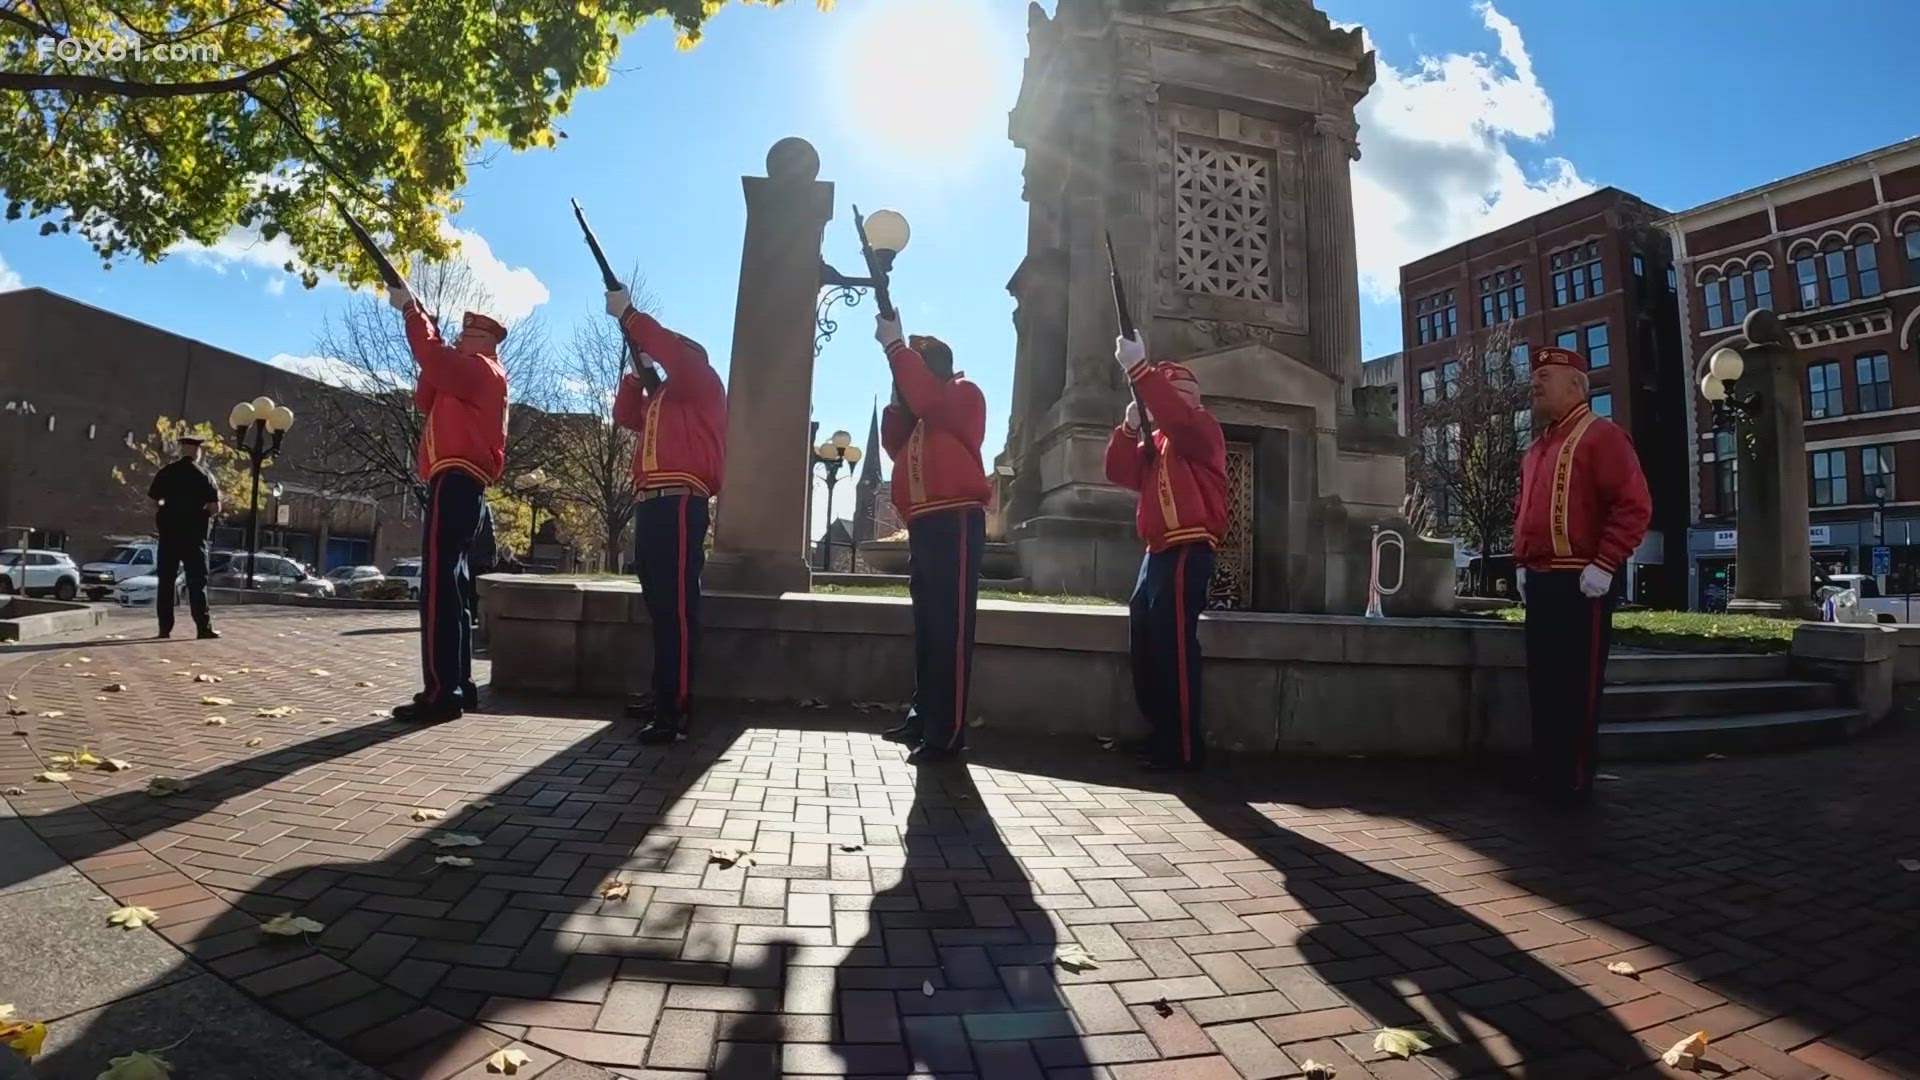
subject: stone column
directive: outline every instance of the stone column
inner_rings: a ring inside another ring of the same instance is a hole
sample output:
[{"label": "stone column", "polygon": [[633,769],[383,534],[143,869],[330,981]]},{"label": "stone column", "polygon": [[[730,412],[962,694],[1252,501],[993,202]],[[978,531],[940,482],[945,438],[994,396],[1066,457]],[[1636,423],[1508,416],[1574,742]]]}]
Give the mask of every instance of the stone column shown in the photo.
[{"label": "stone column", "polygon": [[705,582],[714,590],[756,593],[807,591],[811,572],[794,542],[795,524],[804,520],[808,490],[794,468],[807,444],[814,355],[812,345],[823,231],[832,214],[833,185],[817,180],[818,155],[804,139],[790,138],[775,144],[767,156],[768,177],[743,177],[747,214],[728,387],[727,459],[712,553],[706,565]]},{"label": "stone column", "polygon": [[1817,609],[1810,596],[1811,570],[1808,529],[1808,483],[1802,403],[1804,361],[1771,310],[1751,312],[1743,326],[1746,343],[1737,345],[1744,361],[1742,377],[1728,388],[1733,395],[1753,395],[1755,412],[1739,424],[1735,441],[1739,465],[1735,589],[1728,611],[1792,618],[1816,618]]},{"label": "stone column", "polygon": [[1361,369],[1357,265],[1349,161],[1358,159],[1355,123],[1349,119],[1330,115],[1317,116],[1307,143],[1307,204],[1309,328],[1313,345],[1313,365],[1343,381],[1338,398],[1338,413],[1353,414],[1353,389],[1361,384]]}]

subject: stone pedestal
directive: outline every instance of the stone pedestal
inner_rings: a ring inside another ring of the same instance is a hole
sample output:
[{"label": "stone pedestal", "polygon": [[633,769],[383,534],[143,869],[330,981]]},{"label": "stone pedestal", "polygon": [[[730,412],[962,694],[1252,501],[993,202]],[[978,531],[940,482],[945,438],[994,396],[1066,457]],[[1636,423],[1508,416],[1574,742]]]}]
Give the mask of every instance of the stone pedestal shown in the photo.
[{"label": "stone pedestal", "polygon": [[1807,456],[1805,451],[1802,400],[1802,360],[1776,316],[1765,308],[1748,315],[1741,338],[1732,343],[1744,360],[1743,376],[1729,388],[1736,396],[1752,395],[1753,409],[1738,425],[1735,442],[1740,475],[1735,594],[1728,604],[1728,611],[1791,618],[1818,618],[1818,607],[1812,599],[1808,519]]},{"label": "stone pedestal", "polygon": [[728,387],[727,461],[712,547],[703,577],[709,590],[765,594],[809,590],[810,569],[794,542],[794,524],[805,520],[808,490],[797,471],[809,442],[809,406],[812,382],[814,313],[820,285],[820,252],[825,224],[832,217],[833,185],[817,180],[818,156],[806,141],[791,137],[774,145],[767,158],[768,177],[743,177],[747,215]]}]

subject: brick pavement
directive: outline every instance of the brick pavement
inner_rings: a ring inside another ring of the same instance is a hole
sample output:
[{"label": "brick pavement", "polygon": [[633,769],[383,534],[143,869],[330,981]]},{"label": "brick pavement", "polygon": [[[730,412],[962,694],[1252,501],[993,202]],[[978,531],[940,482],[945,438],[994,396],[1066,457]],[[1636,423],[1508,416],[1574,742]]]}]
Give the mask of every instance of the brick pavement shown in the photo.
[{"label": "brick pavement", "polygon": [[[1194,780],[1146,780],[1098,749],[978,732],[971,767],[914,772],[865,715],[784,711],[705,717],[697,739],[666,752],[643,747],[598,704],[511,701],[457,723],[419,730],[371,715],[412,692],[417,639],[400,616],[243,610],[226,616],[220,643],[125,641],[0,650],[0,681],[29,713],[0,753],[0,783],[34,829],[118,902],[151,907],[184,956],[396,1078],[483,1077],[485,1055],[515,1045],[533,1058],[521,1077],[914,1076],[1121,1080],[1292,1077],[1311,1058],[1349,1078],[1661,1076],[1652,1054],[1697,1029],[1709,1030],[1717,1074],[1779,1080],[1920,1076],[1914,1019],[1920,1016],[1920,878],[1896,864],[1919,855],[1914,716],[1865,742],[1787,756],[1620,769],[1602,807],[1583,815],[1545,815],[1487,788],[1460,765],[1293,761]],[[137,765],[128,773],[81,773],[66,786],[32,782],[45,756],[84,744]],[[1403,1063],[1371,1049],[1377,1027],[1412,1022],[1443,1033],[1435,1050]],[[257,923],[289,911],[327,925],[309,939],[267,940]],[[1099,965],[1076,973],[1053,963],[1061,944],[1078,943]],[[143,793],[156,774],[190,779],[191,789],[162,799]],[[434,847],[448,833],[479,838],[477,847]],[[597,895],[609,878],[627,883],[623,900]],[[729,866],[712,852],[736,847],[753,857]],[[414,822],[414,808],[443,809],[444,820]]]}]

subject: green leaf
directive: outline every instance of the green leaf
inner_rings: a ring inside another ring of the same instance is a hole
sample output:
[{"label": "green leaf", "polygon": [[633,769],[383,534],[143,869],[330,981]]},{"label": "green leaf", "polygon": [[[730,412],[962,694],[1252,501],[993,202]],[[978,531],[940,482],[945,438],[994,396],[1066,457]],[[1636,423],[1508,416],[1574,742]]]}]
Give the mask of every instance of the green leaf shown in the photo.
[{"label": "green leaf", "polygon": [[1374,1051],[1404,1059],[1408,1059],[1415,1054],[1432,1048],[1429,1040],[1432,1036],[1432,1032],[1419,1028],[1388,1028],[1377,1033],[1374,1043]]}]

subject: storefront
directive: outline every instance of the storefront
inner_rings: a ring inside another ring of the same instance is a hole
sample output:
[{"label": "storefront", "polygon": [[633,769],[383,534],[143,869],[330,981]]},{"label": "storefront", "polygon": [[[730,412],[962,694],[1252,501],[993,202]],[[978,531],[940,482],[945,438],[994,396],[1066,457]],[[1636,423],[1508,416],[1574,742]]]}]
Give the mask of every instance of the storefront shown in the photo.
[{"label": "storefront", "polygon": [[[1809,526],[1810,574],[1869,573],[1877,575],[1884,593],[1895,595],[1920,591],[1920,519],[1888,519],[1879,534],[1887,543],[1875,545],[1876,535],[1872,520],[1841,522]],[[1693,528],[1689,533],[1691,607],[1695,610],[1724,610],[1736,582],[1734,562],[1738,531],[1731,529]],[[1887,547],[1887,558],[1877,566],[1874,557],[1875,546]]]}]

